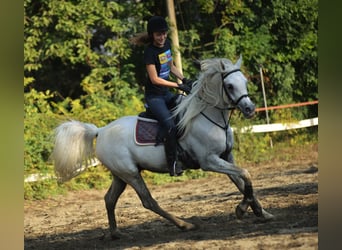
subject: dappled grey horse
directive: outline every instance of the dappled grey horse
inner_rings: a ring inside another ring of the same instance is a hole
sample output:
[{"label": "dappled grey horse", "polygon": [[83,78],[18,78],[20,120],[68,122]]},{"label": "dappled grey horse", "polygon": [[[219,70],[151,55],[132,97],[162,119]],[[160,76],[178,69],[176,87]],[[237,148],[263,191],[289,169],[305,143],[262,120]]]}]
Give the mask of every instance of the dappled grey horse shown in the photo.
[{"label": "dappled grey horse", "polygon": [[[174,115],[180,117],[177,128],[184,133],[179,140],[179,146],[182,150],[180,160],[185,168],[200,168],[205,171],[211,171],[226,174],[232,180],[243,195],[243,199],[237,206],[235,211],[238,218],[242,218],[250,205],[256,216],[265,219],[271,219],[273,215],[265,211],[256,197],[253,190],[251,178],[248,171],[235,165],[232,154],[233,134],[228,121],[230,110],[237,107],[243,114],[245,118],[250,118],[254,115],[255,107],[248,95],[247,86],[247,80],[240,70],[242,60],[241,56],[234,65],[229,59],[207,59],[200,62],[201,72],[191,91],[173,111]],[[75,121],[67,121],[58,126],[55,131],[55,143],[52,155],[56,174],[61,182],[69,180],[81,172],[83,166],[88,164],[91,159],[95,157],[110,170],[113,176],[113,181],[104,198],[108,217],[110,233],[113,239],[121,237],[115,219],[115,209],[118,199],[129,183],[138,195],[144,207],[151,210],[170,221],[183,230],[190,230],[195,228],[194,224],[185,221],[163,210],[151,195],[141,175],[141,170],[145,169],[153,172],[168,173],[168,169],[163,145],[138,145],[134,139],[134,131],[139,116],[127,116],[118,119],[103,127],[99,128],[92,124]],[[93,145],[96,138],[96,146]]]}]

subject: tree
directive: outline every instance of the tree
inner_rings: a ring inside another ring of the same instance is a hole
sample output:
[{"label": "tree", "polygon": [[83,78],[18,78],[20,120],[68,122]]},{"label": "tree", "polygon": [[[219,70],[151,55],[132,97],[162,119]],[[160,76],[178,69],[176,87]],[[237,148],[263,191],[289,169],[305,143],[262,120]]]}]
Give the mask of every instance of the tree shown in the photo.
[{"label": "tree", "polygon": [[[250,78],[250,92],[258,106],[263,106],[259,73],[259,66],[263,66],[269,105],[274,105],[318,99],[317,82],[318,74],[317,51],[318,5],[318,1],[302,0],[283,1],[279,0],[246,1],[200,0],[197,1],[182,1],[179,11],[179,23],[185,23],[184,32],[180,32],[183,50],[184,54],[198,58],[213,57],[225,57],[235,59],[241,52],[244,60],[244,70]],[[317,107],[311,107],[297,113],[297,118],[307,117],[309,111],[313,115],[317,115]],[[191,35],[187,36],[189,30]],[[195,41],[196,46],[192,45]]]},{"label": "tree", "polygon": [[[136,114],[143,110],[143,83],[146,74],[143,62],[143,47],[136,47],[129,44],[129,39],[137,33],[146,31],[147,20],[153,15],[161,15],[167,17],[166,1],[145,0],[141,1],[119,0],[44,0],[38,1],[24,0],[24,58],[25,172],[52,171],[47,164],[52,147],[51,136],[54,127],[62,120],[67,118],[80,120],[102,126],[123,115]],[[249,93],[258,106],[263,106],[259,72],[259,66],[263,67],[267,94],[269,105],[274,105],[318,99],[317,82],[317,42],[318,0],[262,0],[258,1],[246,0],[175,0],[175,7],[184,75],[189,78],[196,78],[200,72],[194,61],[214,57],[225,57],[235,61],[241,53],[244,61],[242,70],[249,78]],[[310,116],[317,116],[317,106],[292,112],[291,116],[299,119]],[[270,118],[275,120],[280,117],[274,113]],[[262,112],[257,118],[264,120]]]},{"label": "tree", "polygon": [[136,88],[132,64],[125,62],[131,55],[131,49],[128,42],[129,34],[136,25],[127,17],[123,18],[128,10],[115,1],[104,1],[90,0],[68,1],[53,0],[49,1],[38,1],[25,0],[24,33],[24,68],[25,154],[25,170],[33,170],[40,171],[47,168],[46,163],[48,161],[51,150],[51,133],[58,122],[66,117],[95,123],[102,126],[122,115],[141,111],[143,106],[141,102],[141,98]]}]

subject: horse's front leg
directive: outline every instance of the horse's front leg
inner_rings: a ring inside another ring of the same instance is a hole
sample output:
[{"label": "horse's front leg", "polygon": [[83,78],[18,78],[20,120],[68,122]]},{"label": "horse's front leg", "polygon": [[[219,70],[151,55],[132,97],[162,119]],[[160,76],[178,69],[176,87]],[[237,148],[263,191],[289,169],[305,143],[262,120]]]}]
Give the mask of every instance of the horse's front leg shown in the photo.
[{"label": "horse's front leg", "polygon": [[[236,210],[235,212],[238,219],[242,219],[242,218],[247,211],[248,208],[250,204],[249,203],[245,195],[245,184],[242,178],[241,178],[237,175],[228,175],[230,174],[226,175],[229,177],[231,181],[235,184],[238,189],[244,196],[244,198],[239,204],[236,208]],[[232,145],[227,145],[227,150],[219,157],[222,159],[232,164],[234,164],[235,163],[233,155],[231,149],[232,149]]]},{"label": "horse's front leg", "polygon": [[244,196],[243,200],[242,200],[236,208],[235,212],[238,219],[242,219],[242,218],[247,211],[248,208],[250,204],[249,204],[248,200],[245,195],[244,188],[244,181],[239,177],[235,175],[228,175],[230,174],[226,175],[229,177],[232,182],[236,185],[239,190]]},{"label": "horse's front leg", "polygon": [[[246,212],[250,205],[253,211],[256,216],[261,217],[266,220],[272,219],[275,217],[274,216],[263,209],[258,199],[255,194],[254,192],[253,196],[253,199],[249,201],[245,195],[244,186],[244,181],[239,177],[235,175],[228,175],[228,176],[237,187],[242,194],[244,194],[244,198],[239,204],[236,208],[236,214],[239,219],[241,219]],[[261,209],[261,214],[260,211],[260,207]]]},{"label": "horse's front leg", "polygon": [[[253,211],[256,216],[261,217],[266,220],[273,219],[274,217],[273,215],[266,211],[262,207],[258,199],[255,194],[254,192],[253,196],[253,200],[247,200],[249,199],[245,196],[244,183],[243,179],[236,175],[229,175],[228,173],[228,176],[231,180],[237,187],[242,194],[244,194],[244,198],[239,204],[236,208],[236,214],[239,219],[241,219],[246,212],[250,205]],[[260,210],[261,208],[261,212],[260,214]]]},{"label": "horse's front leg", "polygon": [[251,177],[249,173],[246,169],[241,168],[232,163],[225,160],[221,158],[216,155],[212,155],[207,158],[206,164],[203,164],[202,169],[206,171],[210,171],[227,174],[238,188],[240,192],[244,195],[243,199],[237,207],[236,210],[236,214],[239,219],[243,217],[243,216],[250,205],[253,211],[256,216],[265,218],[266,219],[270,219],[274,216],[264,210],[255,195],[252,184]]}]

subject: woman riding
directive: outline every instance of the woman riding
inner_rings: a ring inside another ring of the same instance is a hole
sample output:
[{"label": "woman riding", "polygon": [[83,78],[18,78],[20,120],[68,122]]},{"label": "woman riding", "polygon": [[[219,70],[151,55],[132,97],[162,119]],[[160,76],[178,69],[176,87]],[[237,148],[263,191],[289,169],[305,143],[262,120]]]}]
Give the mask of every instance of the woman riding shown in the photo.
[{"label": "woman riding", "polygon": [[[144,52],[144,64],[146,65],[147,79],[145,86],[145,100],[151,112],[159,122],[161,127],[161,134],[164,135],[164,144],[167,162],[171,177],[181,175],[183,171],[181,166],[177,165],[177,135],[176,126],[170,110],[171,102],[174,100],[175,94],[170,91],[171,88],[176,88],[188,94],[191,90],[192,81],[186,79],[176,67],[173,62],[171,51],[171,46],[170,42],[167,38],[167,33],[169,29],[167,22],[163,17],[158,16],[154,16],[148,20],[147,30],[148,36],[147,38],[148,44]],[[181,80],[182,84],[170,80],[170,74]]]}]

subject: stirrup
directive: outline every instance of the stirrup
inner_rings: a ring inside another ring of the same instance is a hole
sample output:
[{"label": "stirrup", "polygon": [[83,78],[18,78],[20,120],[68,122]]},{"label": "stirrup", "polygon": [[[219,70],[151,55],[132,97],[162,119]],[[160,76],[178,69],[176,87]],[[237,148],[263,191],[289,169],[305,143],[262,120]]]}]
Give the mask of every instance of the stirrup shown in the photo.
[{"label": "stirrup", "polygon": [[170,170],[170,176],[181,176],[183,173],[183,169],[182,171],[181,165],[180,167],[177,163],[177,161],[174,161],[172,168]]}]

